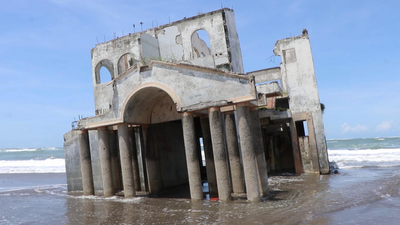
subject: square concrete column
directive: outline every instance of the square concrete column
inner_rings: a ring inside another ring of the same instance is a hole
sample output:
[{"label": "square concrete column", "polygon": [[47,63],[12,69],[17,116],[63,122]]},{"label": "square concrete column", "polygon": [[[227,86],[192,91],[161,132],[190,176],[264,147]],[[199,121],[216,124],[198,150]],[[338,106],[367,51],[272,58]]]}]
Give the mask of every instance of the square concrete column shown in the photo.
[{"label": "square concrete column", "polygon": [[257,163],[253,141],[253,135],[252,131],[251,118],[248,105],[246,104],[238,104],[236,108],[237,109],[238,125],[242,155],[246,188],[247,197],[248,201],[255,202],[261,201],[260,194],[259,181],[258,176]]},{"label": "square concrete column", "polygon": [[113,187],[115,191],[123,189],[121,179],[120,173],[121,175],[118,149],[119,149],[118,145],[117,134],[114,130],[109,130],[109,142],[110,150],[111,162],[113,182]]},{"label": "square concrete column", "polygon": [[135,191],[139,191],[141,190],[140,177],[139,166],[137,150],[135,136],[135,132],[133,128],[130,128],[129,131],[129,140],[131,148],[132,164],[134,181],[135,189]]},{"label": "square concrete column", "polygon": [[201,117],[200,119],[202,131],[203,139],[203,146],[205,155],[206,165],[206,169],[208,185],[210,198],[213,198],[218,197],[218,193],[216,176],[215,169],[214,158],[212,149],[212,145],[210,129],[209,121],[208,117]]},{"label": "square concrete column", "polygon": [[147,175],[146,173],[147,169],[145,161],[145,151],[143,134],[142,129],[141,127],[138,127],[134,128],[135,137],[135,141],[137,154],[139,171],[140,185],[140,190],[143,191],[148,191]]},{"label": "square concrete column", "polygon": [[111,158],[109,147],[108,131],[107,127],[101,127],[99,128],[98,129],[98,135],[99,153],[100,157],[101,171],[103,183],[103,188],[104,196],[107,197],[113,196],[114,192],[112,175]]},{"label": "square concrete column", "polygon": [[149,192],[152,194],[158,194],[162,189],[162,185],[160,167],[158,148],[156,148],[155,143],[157,142],[153,141],[153,137],[152,135],[154,127],[150,125],[142,125],[143,137],[145,153],[146,165]]},{"label": "square concrete column", "polygon": [[260,191],[261,192],[263,197],[269,194],[268,179],[267,162],[266,164],[265,156],[263,140],[262,132],[261,128],[258,108],[254,108],[250,110],[250,114],[252,121],[253,142],[255,150],[256,157],[258,170],[259,179]]},{"label": "square concrete column", "polygon": [[133,171],[132,162],[131,147],[129,135],[128,126],[127,124],[118,124],[118,136],[120,155],[121,166],[123,181],[124,192],[124,196],[127,198],[132,197],[136,197],[136,195],[134,183]]},{"label": "square concrete column", "polygon": [[214,158],[217,181],[218,194],[220,201],[229,201],[232,199],[231,195],[232,191],[231,187],[227,159],[227,155],[225,147],[224,135],[222,122],[221,111],[217,108],[210,108],[209,111],[210,128],[212,143]]},{"label": "square concrete column", "polygon": [[184,138],[185,151],[188,171],[188,174],[190,190],[191,199],[195,201],[202,200],[203,198],[202,186],[199,159],[198,149],[196,145],[197,143],[196,139],[194,121],[192,115],[189,113],[184,113],[182,116],[182,122]]},{"label": "square concrete column", "polygon": [[93,195],[95,194],[94,187],[93,177],[90,152],[89,141],[88,131],[86,130],[79,130],[78,133],[78,139],[80,155],[81,168],[82,178],[83,189],[84,195]]},{"label": "square concrete column", "polygon": [[229,159],[231,172],[232,184],[233,192],[238,194],[245,193],[244,177],[242,167],[240,160],[240,154],[238,144],[238,139],[236,129],[234,112],[225,113],[225,129],[227,146],[229,155]]}]

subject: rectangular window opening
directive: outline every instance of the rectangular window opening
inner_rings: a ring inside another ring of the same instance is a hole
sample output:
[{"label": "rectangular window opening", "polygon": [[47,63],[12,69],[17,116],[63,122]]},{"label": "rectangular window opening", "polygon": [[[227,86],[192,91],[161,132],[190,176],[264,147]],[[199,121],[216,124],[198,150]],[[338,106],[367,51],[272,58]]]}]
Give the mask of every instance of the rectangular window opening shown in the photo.
[{"label": "rectangular window opening", "polygon": [[295,122],[296,126],[297,136],[299,137],[308,136],[308,134],[307,121],[305,120],[301,120],[303,121],[297,121]]}]

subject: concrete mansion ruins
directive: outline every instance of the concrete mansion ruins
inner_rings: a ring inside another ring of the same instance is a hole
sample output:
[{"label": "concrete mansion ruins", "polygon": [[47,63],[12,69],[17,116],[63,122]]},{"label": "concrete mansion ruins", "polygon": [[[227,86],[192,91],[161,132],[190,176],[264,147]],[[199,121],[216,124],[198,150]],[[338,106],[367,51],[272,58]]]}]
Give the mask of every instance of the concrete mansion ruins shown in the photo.
[{"label": "concrete mansion ruins", "polygon": [[[64,144],[68,191],[82,191],[86,195],[102,194],[107,197],[119,193],[129,198],[139,195],[157,195],[177,187],[184,187],[192,200],[203,200],[207,194],[222,201],[228,201],[237,197],[245,198],[249,201],[259,201],[269,193],[267,176],[282,172],[329,174],[329,164],[321,109],[308,33],[305,29],[300,36],[278,40],[272,51],[283,60],[279,67],[244,73],[240,43],[236,28],[233,10],[224,8],[111,40],[97,45],[91,50],[92,75],[94,92],[95,116],[79,120],[76,127],[64,135]],[[209,36],[207,41],[198,32],[204,32]]]}]

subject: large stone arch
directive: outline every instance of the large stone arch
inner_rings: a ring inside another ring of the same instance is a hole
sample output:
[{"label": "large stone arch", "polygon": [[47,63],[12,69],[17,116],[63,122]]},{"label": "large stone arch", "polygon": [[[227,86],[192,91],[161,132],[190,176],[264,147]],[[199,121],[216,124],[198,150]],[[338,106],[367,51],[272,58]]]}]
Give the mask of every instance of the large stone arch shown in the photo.
[{"label": "large stone arch", "polygon": [[151,83],[144,84],[136,88],[130,93],[127,96],[122,107],[121,113],[121,117],[124,122],[134,124],[151,124],[171,121],[180,119],[180,115],[179,113],[181,106],[181,102],[179,98],[172,89],[165,85],[160,83],[153,82]]}]

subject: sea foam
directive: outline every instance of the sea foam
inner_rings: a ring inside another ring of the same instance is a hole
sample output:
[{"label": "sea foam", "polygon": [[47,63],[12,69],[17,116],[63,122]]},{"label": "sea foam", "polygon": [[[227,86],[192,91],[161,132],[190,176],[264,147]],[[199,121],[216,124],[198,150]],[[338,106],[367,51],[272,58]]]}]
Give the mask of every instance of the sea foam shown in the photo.
[{"label": "sea foam", "polygon": [[329,158],[330,162],[336,162],[340,169],[347,168],[374,167],[389,167],[400,166],[400,149],[374,149],[352,150],[343,149],[333,150],[328,150]]},{"label": "sea foam", "polygon": [[41,160],[0,160],[0,173],[64,173],[65,171],[65,159],[55,158],[51,159],[50,157],[49,159]]}]

